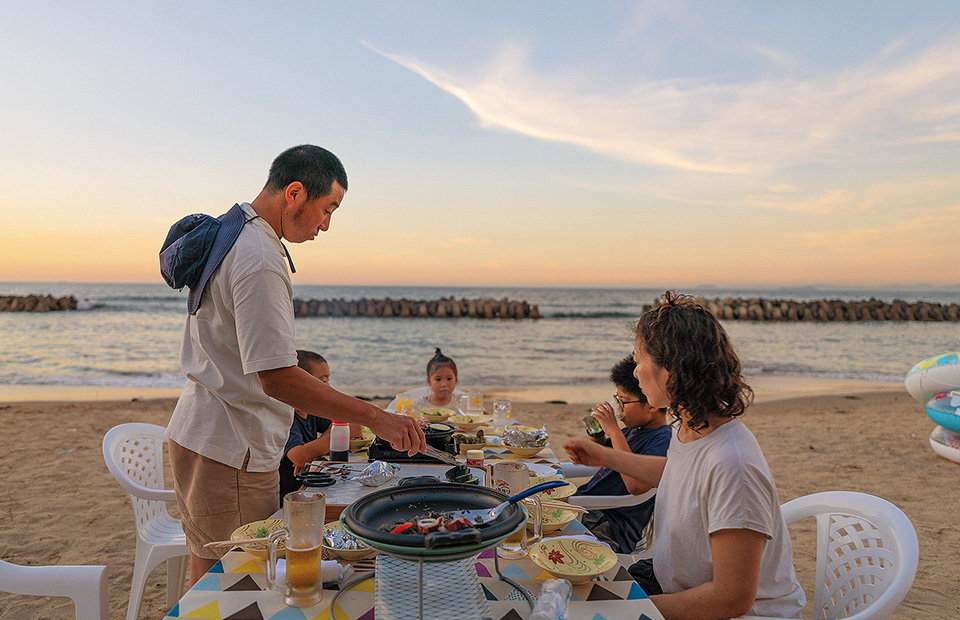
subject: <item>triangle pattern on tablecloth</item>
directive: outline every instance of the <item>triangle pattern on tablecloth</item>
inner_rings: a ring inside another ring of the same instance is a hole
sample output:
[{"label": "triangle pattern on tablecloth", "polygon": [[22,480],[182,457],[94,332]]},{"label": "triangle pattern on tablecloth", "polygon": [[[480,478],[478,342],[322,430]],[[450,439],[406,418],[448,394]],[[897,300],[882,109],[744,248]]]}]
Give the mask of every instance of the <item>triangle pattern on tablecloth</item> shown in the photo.
[{"label": "triangle pattern on tablecloth", "polygon": [[629,581],[633,580],[633,578],[624,566],[620,566],[617,574],[613,577],[612,581]]},{"label": "triangle pattern on tablecloth", "polygon": [[629,594],[628,592],[627,600],[632,600],[645,599],[649,598],[643,589],[638,584],[634,583],[631,587]]},{"label": "triangle pattern on tablecloth", "polygon": [[179,616],[182,618],[189,618],[199,620],[221,620],[218,600],[215,600],[211,602]]},{"label": "triangle pattern on tablecloth", "polygon": [[250,560],[228,571],[230,573],[239,573],[262,574],[263,570],[258,562],[254,559],[250,559]]},{"label": "triangle pattern on tablecloth", "polygon": [[476,562],[475,567],[478,577],[483,578],[492,578],[493,576],[484,564],[480,562]]},{"label": "triangle pattern on tablecloth", "polygon": [[292,607],[285,607],[275,614],[269,617],[269,620],[306,620],[306,616],[300,609]]},{"label": "triangle pattern on tablecloth", "polygon": [[190,590],[199,591],[221,591],[221,584],[218,576],[214,575],[210,575],[203,578],[194,585]]},{"label": "triangle pattern on tablecloth", "polygon": [[215,565],[207,572],[212,573],[223,573],[224,571],[222,560],[215,563]]},{"label": "triangle pattern on tablecloth", "polygon": [[489,600],[495,601],[499,599],[485,586],[481,582],[481,588],[485,598]]},{"label": "triangle pattern on tablecloth", "polygon": [[263,588],[253,579],[251,575],[247,574],[230,586],[223,589],[224,592],[243,591],[262,591]]},{"label": "triangle pattern on tablecloth", "polygon": [[501,567],[501,572],[503,576],[511,578],[522,579],[527,579],[528,575],[516,564],[511,564],[506,567]]},{"label": "triangle pattern on tablecloth", "polygon": [[222,620],[264,620],[264,619],[258,604],[254,602],[249,605],[226,617]]},{"label": "triangle pattern on tablecloth", "polygon": [[374,609],[370,609],[369,611],[357,619],[358,620],[375,620],[375,611]]},{"label": "triangle pattern on tablecloth", "polygon": [[622,597],[606,589],[599,585],[595,584],[587,597],[586,601],[620,600],[624,600]]},{"label": "triangle pattern on tablecloth", "polygon": [[511,609],[505,614],[498,620],[523,620],[523,618],[516,610]]}]

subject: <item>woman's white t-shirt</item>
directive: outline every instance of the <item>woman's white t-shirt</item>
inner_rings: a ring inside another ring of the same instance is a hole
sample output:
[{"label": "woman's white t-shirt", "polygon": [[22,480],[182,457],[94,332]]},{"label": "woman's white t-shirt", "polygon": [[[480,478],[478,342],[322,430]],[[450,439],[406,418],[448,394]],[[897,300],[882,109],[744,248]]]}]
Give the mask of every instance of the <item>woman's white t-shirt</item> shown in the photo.
[{"label": "woman's white t-shirt", "polygon": [[766,536],[755,603],[748,615],[800,618],[805,602],[805,595],[796,578],[792,561],[792,544],[782,515],[774,481],[758,443],[753,435],[741,421],[733,419],[702,438],[686,443],[678,441],[676,424],[667,454],[667,460],[657,492],[654,523],[656,544],[653,549],[654,574],[665,593],[677,593],[713,580],[710,534],[723,529],[750,529]]}]

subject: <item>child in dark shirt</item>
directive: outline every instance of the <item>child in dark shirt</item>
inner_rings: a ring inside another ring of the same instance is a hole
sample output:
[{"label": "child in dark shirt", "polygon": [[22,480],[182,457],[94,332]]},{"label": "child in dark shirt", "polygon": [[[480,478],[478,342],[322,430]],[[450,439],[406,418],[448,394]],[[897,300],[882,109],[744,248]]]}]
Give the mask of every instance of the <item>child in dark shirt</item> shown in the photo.
[{"label": "child in dark shirt", "polygon": [[[295,477],[308,463],[329,452],[331,420],[295,411],[294,418],[279,468],[280,478],[280,500],[288,493],[299,490],[302,485]],[[316,377],[325,383],[329,383],[330,375],[329,364],[322,356],[311,351],[297,350],[298,366]],[[361,434],[364,426],[350,423],[351,437]]]},{"label": "child in dark shirt", "polygon": [[[634,374],[636,364],[631,357],[626,357],[612,368],[610,377],[616,388],[617,411],[608,403],[602,403],[594,407],[592,414],[600,423],[606,436],[594,440],[609,447],[638,454],[665,456],[671,437],[671,427],[666,424],[665,411],[649,405]],[[653,511],[655,497],[639,505],[591,511],[581,517],[582,523],[596,536],[620,553],[632,553]],[[601,468],[589,481],[578,489],[576,495],[640,495],[652,488],[639,481],[607,468]],[[618,419],[622,420],[624,429],[617,424]]]}]

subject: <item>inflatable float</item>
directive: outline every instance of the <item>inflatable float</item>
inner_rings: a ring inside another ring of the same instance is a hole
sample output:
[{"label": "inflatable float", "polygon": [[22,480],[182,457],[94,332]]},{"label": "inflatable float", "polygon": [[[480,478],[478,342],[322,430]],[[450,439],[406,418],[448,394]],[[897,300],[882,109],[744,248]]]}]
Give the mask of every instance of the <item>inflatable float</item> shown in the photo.
[{"label": "inflatable float", "polygon": [[928,415],[934,422],[948,430],[952,431],[956,433],[960,433],[960,391],[954,391],[944,394],[940,394],[933,397],[926,403],[926,411]]},{"label": "inflatable float", "polygon": [[908,393],[919,402],[925,404],[936,395],[960,389],[960,352],[952,352],[931,357],[916,364],[907,374],[904,381]]},{"label": "inflatable float", "polygon": [[942,457],[955,462],[960,463],[960,433],[949,430],[941,426],[937,426],[931,433],[929,439],[930,444],[935,453]]}]

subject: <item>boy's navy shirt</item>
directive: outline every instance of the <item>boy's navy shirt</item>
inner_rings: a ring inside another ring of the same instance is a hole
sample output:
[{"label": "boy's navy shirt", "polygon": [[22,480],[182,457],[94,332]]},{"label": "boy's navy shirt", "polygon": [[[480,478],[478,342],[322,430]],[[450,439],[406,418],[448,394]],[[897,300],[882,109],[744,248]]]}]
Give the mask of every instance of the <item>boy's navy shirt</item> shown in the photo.
[{"label": "boy's navy shirt", "polygon": [[[610,523],[612,533],[623,553],[630,553],[641,537],[643,528],[651,517],[654,507],[655,497],[639,505],[607,509],[601,511]],[[672,434],[672,427],[668,424],[652,429],[626,428],[622,430],[632,453],[658,456],[666,456]],[[618,472],[608,468],[601,468],[591,479],[577,490],[576,495],[625,495],[629,494],[622,477]],[[609,447],[613,444],[608,437],[603,444]]]},{"label": "boy's navy shirt", "polygon": [[279,468],[280,478],[280,492],[281,498],[288,493],[299,490],[303,484],[294,477],[292,461],[287,457],[287,452],[294,447],[305,444],[315,439],[329,428],[331,424],[331,420],[313,415],[309,415],[304,418],[295,414]]}]

